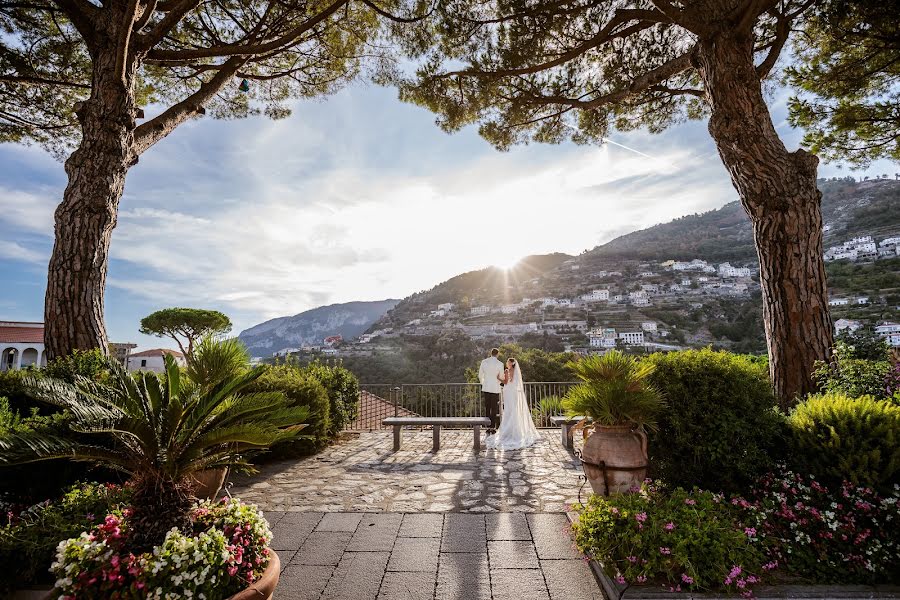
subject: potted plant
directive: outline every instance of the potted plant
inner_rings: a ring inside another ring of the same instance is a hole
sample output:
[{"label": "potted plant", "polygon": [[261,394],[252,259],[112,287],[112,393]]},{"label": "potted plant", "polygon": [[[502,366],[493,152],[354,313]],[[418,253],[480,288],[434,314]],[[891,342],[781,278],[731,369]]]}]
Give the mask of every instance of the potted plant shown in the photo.
[{"label": "potted plant", "polygon": [[[295,438],[310,414],[305,407],[286,406],[281,392],[244,394],[242,390],[263,373],[258,368],[205,385],[184,381],[174,359],[166,357],[163,375],[143,372],[131,376],[119,365],[112,363],[109,380],[102,384],[82,379],[73,385],[49,378],[30,378],[26,383],[32,396],[72,413],[71,436],[50,435],[37,432],[6,435],[0,442],[0,464],[16,464],[58,458],[98,463],[128,473],[132,490],[131,504],[126,514],[107,516],[107,532],[96,531],[60,544],[59,562],[66,570],[57,587],[81,582],[81,568],[91,570],[94,559],[104,554],[94,546],[79,547],[78,542],[107,535],[130,565],[121,583],[145,584],[143,565],[169,548],[188,548],[222,558],[225,563],[243,554],[240,546],[227,539],[250,528],[265,533],[267,525],[255,508],[237,503],[233,510],[248,520],[236,521],[226,513],[206,528],[202,506],[195,503],[192,475],[205,470],[230,467],[252,470],[247,457],[281,441]],[[212,574],[229,594],[240,592],[229,588],[261,585],[258,581],[277,579],[277,568],[269,568],[278,558],[267,548],[261,549],[242,579],[235,564],[220,565],[225,571]],[[231,559],[214,551],[225,542]],[[255,540],[267,540],[272,536],[260,535]],[[173,581],[184,579],[173,572]]]},{"label": "potted plant", "polygon": [[593,418],[593,432],[585,441],[581,457],[585,474],[595,493],[605,495],[624,492],[639,485],[647,474],[648,458],[646,429],[655,429],[655,417],[665,405],[659,392],[648,380],[655,367],[651,363],[630,357],[614,349],[601,356],[593,355],[567,364],[581,382],[569,390],[562,403],[569,416],[584,415]]}]

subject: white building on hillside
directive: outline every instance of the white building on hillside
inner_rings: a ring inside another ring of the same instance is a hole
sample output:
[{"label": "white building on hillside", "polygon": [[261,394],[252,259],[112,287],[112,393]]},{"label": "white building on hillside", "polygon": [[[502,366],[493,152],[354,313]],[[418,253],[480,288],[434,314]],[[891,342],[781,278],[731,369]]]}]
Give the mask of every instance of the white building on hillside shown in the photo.
[{"label": "white building on hillside", "polygon": [[845,306],[849,304],[849,299],[845,298],[833,298],[829,299],[829,306]]},{"label": "white building on hillside", "polygon": [[842,318],[835,321],[834,325],[835,333],[839,333],[842,331],[847,330],[851,332],[855,332],[862,327],[862,323],[857,320],[846,319]]},{"label": "white building on hillside", "polygon": [[453,310],[455,306],[453,303],[443,303],[438,305],[438,310],[443,310],[449,312]]},{"label": "white building on hillside", "polygon": [[721,263],[718,268],[718,273],[720,277],[750,277],[753,275],[753,271],[749,268],[743,267],[735,267],[726,262],[727,263]]},{"label": "white building on hillside", "polygon": [[638,331],[636,332],[623,332],[618,335],[618,338],[622,340],[625,345],[644,345],[644,331]]},{"label": "white building on hillside", "polygon": [[589,293],[582,296],[581,298],[587,302],[591,302],[608,301],[610,296],[608,289],[595,289]]},{"label": "white building on hillside", "polygon": [[171,355],[179,366],[185,366],[185,361],[184,356],[181,352],[169,349],[152,349],[141,352],[131,354],[128,358],[128,363],[126,366],[128,371],[143,371],[164,372],[165,368],[164,356]]},{"label": "white building on hillside", "polygon": [[596,348],[615,348],[617,336],[615,328],[607,328],[605,329],[592,331],[588,334],[590,346]]},{"label": "white building on hillside", "polygon": [[889,346],[894,347],[900,347],[900,324],[892,322],[886,322],[875,327],[875,333],[886,340]]},{"label": "white building on hillside", "polygon": [[646,332],[657,332],[658,327],[656,322],[646,321],[641,323],[642,330]]},{"label": "white building on hillside", "polygon": [[44,326],[41,322],[0,321],[0,371],[15,370],[31,366],[46,366],[47,360],[43,341],[44,333]]},{"label": "white building on hillside", "polygon": [[480,305],[482,306],[477,306],[470,309],[470,314],[475,316],[480,315],[488,315],[491,311],[491,307],[486,305]]}]

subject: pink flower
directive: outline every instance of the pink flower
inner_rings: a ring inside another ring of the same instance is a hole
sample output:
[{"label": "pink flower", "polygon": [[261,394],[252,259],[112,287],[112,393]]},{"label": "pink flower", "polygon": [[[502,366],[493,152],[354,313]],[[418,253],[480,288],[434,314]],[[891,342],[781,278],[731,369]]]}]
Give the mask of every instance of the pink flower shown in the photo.
[{"label": "pink flower", "polygon": [[617,583],[623,585],[627,583],[625,577],[620,574],[618,575],[617,575],[615,579]]},{"label": "pink flower", "polygon": [[669,555],[672,553],[671,552],[670,548],[666,547],[660,547],[659,550],[661,554],[665,555]]},{"label": "pink flower", "polygon": [[647,581],[647,577],[644,575],[639,575],[636,579],[637,582],[640,583],[644,583]]},{"label": "pink flower", "polygon": [[755,537],[757,533],[756,529],[751,527],[748,527],[744,529],[744,533],[749,537]]},{"label": "pink flower", "polygon": [[734,565],[729,573],[729,577],[733,579],[737,577],[741,574],[742,570],[741,566]]},{"label": "pink flower", "polygon": [[682,574],[681,579],[684,583],[690,585],[694,583],[694,579],[686,574]]},{"label": "pink flower", "polygon": [[639,560],[638,559],[636,556],[632,555],[630,556],[628,556],[627,559],[628,561],[634,564],[635,563]]},{"label": "pink flower", "polygon": [[645,522],[647,520],[647,516],[646,512],[636,513],[635,518],[636,520],[641,523]]},{"label": "pink flower", "polygon": [[672,522],[668,522],[664,527],[665,530],[670,531],[674,530],[676,527],[674,523]]},{"label": "pink flower", "polygon": [[227,570],[229,576],[235,576],[238,570],[238,566],[229,566]]},{"label": "pink flower", "polygon": [[696,505],[696,501],[694,499],[688,498],[684,501],[686,505],[688,505],[692,506]]}]

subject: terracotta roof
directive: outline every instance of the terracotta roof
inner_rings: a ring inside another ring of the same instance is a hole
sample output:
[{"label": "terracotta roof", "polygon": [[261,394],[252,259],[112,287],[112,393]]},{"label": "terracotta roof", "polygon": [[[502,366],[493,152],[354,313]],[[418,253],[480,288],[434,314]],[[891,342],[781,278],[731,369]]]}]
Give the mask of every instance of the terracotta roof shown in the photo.
[{"label": "terracotta roof", "polygon": [[183,354],[181,352],[169,349],[153,349],[130,354],[130,358],[139,357],[161,357],[167,355],[171,355],[177,358],[183,358]]},{"label": "terracotta roof", "polygon": [[44,330],[44,326],[36,327],[28,327],[0,325],[0,344],[5,343],[26,343],[43,344]]}]

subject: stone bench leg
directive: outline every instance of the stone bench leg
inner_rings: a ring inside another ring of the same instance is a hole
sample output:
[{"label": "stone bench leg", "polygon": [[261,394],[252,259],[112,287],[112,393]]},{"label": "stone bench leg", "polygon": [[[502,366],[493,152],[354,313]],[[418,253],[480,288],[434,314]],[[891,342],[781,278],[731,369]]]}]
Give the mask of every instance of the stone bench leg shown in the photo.
[{"label": "stone bench leg", "polygon": [[474,451],[477,452],[480,450],[480,441],[481,443],[480,434],[481,425],[474,425],[473,429],[474,431]]},{"label": "stone bench leg", "polygon": [[440,437],[441,425],[433,425],[433,451],[438,453],[440,445]]},{"label": "stone bench leg", "polygon": [[574,431],[571,423],[561,423],[561,442],[564,448],[568,450],[572,449],[574,444],[573,441],[573,437]]},{"label": "stone bench leg", "polygon": [[393,451],[399,451],[401,447],[401,425],[393,425]]}]

